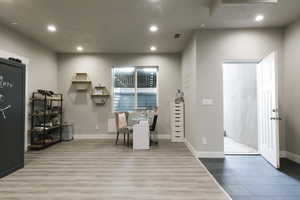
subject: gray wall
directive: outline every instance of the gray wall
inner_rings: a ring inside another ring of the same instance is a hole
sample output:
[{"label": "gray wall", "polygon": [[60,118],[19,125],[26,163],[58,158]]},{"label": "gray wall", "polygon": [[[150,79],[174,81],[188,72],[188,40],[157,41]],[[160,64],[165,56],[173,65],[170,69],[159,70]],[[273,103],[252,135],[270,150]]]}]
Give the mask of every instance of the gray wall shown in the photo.
[{"label": "gray wall", "polygon": [[[225,60],[258,60],[277,50],[279,57],[279,75],[282,71],[283,57],[283,31],[279,29],[228,29],[226,30],[200,30],[195,33],[196,47],[196,88],[191,91],[196,94],[196,103],[192,105],[193,114],[192,115],[194,123],[191,131],[193,135],[189,141],[198,152],[208,155],[217,156],[221,155],[224,151],[223,134],[224,129],[223,122],[223,94],[222,71],[222,65]],[[203,105],[203,99],[213,99],[213,105]],[[284,149],[284,139],[281,135],[281,148]],[[282,92],[281,85],[281,76],[279,81],[280,89],[279,97]],[[204,144],[206,139],[207,144]]]},{"label": "gray wall", "polygon": [[185,95],[184,94],[185,100],[185,137],[194,147],[194,140],[195,134],[192,133],[194,123],[193,116],[194,113],[193,106],[196,102],[195,103],[195,98],[196,80],[196,40],[194,36],[187,45],[185,49],[182,54],[182,88]]},{"label": "gray wall", "polygon": [[[71,80],[75,73],[80,72],[87,72],[94,85],[100,83],[108,88],[111,93],[112,83],[112,73],[111,71],[113,66],[159,66],[159,111],[158,130],[159,134],[170,134],[169,113],[169,103],[173,98],[177,88],[181,88],[181,55],[177,54],[100,54],[81,54],[61,54],[58,56],[59,68],[59,87],[65,96],[64,107],[65,105],[65,121],[74,122],[75,126],[75,134],[80,135],[95,135],[106,134],[108,129],[108,120],[112,115],[112,106],[110,101],[104,106],[95,106],[90,97],[89,92],[78,92],[72,87]],[[97,125],[99,129],[95,129]]]},{"label": "gray wall", "polygon": [[34,91],[39,88],[54,90],[57,91],[57,72],[58,74],[57,65],[57,60],[56,53],[52,51],[48,48],[36,42],[35,41],[10,29],[0,25],[0,50],[6,51],[25,57],[29,59],[29,65],[27,66],[28,74],[28,87],[30,95]]},{"label": "gray wall", "polygon": [[282,116],[285,125],[286,139],[286,150],[292,153],[300,155],[300,100],[300,86],[299,82],[300,68],[300,20],[286,28],[284,39],[285,37],[284,49],[285,47],[284,61],[285,59],[283,76],[284,84],[284,92],[283,96],[284,100]]},{"label": "gray wall", "polygon": [[258,150],[258,138],[257,115],[257,90],[256,67],[257,63],[227,63],[223,65],[223,72],[224,116],[224,130],[226,131],[226,135],[231,138],[235,141],[240,143],[245,144]]},{"label": "gray wall", "polygon": [[[8,52],[25,58],[29,60],[29,64],[27,67],[27,92],[29,96],[34,91],[39,88],[52,90],[57,91],[58,78],[57,77],[58,70],[57,65],[57,60],[56,53],[52,51],[46,47],[25,36],[14,31],[4,26],[0,25],[0,52]],[[30,112],[29,105],[27,105],[27,111]],[[27,137],[25,137],[25,145],[27,145]],[[29,113],[26,113],[26,117],[27,117]],[[31,128],[29,127],[27,122],[27,128]],[[27,97],[28,102],[29,97]]]}]

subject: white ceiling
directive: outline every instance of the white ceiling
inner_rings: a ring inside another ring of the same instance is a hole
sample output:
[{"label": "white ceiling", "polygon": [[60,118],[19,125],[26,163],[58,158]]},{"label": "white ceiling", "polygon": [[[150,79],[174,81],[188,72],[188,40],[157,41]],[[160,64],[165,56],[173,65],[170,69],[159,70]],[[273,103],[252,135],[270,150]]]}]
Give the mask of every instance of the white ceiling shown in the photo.
[{"label": "white ceiling", "polygon": [[[290,23],[300,17],[300,0],[279,0],[279,4],[220,5],[210,17],[209,10],[210,0],[0,0],[0,22],[46,45],[57,52],[76,52],[76,46],[80,44],[85,48],[84,52],[94,53],[98,52],[107,53],[144,53],[149,52],[150,45],[156,45],[159,52],[178,52],[182,51],[193,30],[199,29],[201,24],[205,23],[207,28],[273,27],[281,27]],[[49,33],[46,29],[47,24],[56,24],[58,31],[55,33]],[[261,23],[257,23],[253,20],[256,14],[265,14],[265,20]],[[157,24],[160,29],[157,33],[149,33],[148,29],[151,24]],[[182,33],[184,38],[176,40],[173,37],[175,33]],[[16,25],[10,24],[17,21]]]}]

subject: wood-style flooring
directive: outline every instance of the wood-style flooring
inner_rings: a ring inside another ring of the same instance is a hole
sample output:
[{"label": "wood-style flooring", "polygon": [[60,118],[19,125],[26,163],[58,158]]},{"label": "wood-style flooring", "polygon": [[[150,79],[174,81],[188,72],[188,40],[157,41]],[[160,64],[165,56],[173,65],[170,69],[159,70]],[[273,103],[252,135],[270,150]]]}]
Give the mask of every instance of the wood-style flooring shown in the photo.
[{"label": "wood-style flooring", "polygon": [[194,158],[184,144],[176,144],[165,141],[160,142],[159,146],[153,148],[149,151],[135,151],[121,144],[116,146],[113,140],[78,140],[68,143],[62,143],[45,150],[36,152],[30,152],[26,154],[26,159],[25,168],[15,173],[0,180],[0,200],[50,200],[54,199],[59,200],[132,200],[225,200],[229,199],[226,194],[222,191],[207,172],[205,168]]}]

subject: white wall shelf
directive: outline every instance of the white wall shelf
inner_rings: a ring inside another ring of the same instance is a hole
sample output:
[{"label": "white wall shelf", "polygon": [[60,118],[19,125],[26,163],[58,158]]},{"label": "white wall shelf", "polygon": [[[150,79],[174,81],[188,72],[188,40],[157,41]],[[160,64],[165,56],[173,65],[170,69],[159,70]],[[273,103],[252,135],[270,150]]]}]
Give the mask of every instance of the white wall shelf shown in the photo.
[{"label": "white wall shelf", "polygon": [[110,96],[109,92],[106,87],[102,86],[96,86],[96,88],[95,86],[91,95],[91,97],[93,100],[95,104],[100,105],[104,105],[107,101]]},{"label": "white wall shelf", "polygon": [[81,91],[85,91],[89,89],[90,88],[91,82],[88,77],[88,74],[86,73],[77,73],[76,72],[75,77],[72,81],[72,84],[75,86],[76,90]]}]

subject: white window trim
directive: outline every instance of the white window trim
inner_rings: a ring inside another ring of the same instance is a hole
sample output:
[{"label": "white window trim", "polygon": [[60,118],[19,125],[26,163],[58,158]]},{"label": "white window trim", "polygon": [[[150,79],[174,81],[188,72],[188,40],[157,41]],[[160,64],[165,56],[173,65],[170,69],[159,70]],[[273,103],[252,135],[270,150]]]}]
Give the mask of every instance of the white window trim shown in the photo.
[{"label": "white window trim", "polygon": [[114,76],[113,72],[114,68],[126,68],[130,67],[131,68],[135,68],[135,109],[137,109],[137,102],[138,104],[137,97],[137,72],[136,74],[137,69],[150,68],[157,68],[157,74],[156,87],[157,91],[156,100],[157,107],[159,107],[159,66],[121,66],[123,67],[117,66],[113,66],[111,70],[111,78],[112,76],[111,83],[112,83],[111,86],[112,96],[111,101],[111,113],[116,113],[116,111],[114,109]]}]

